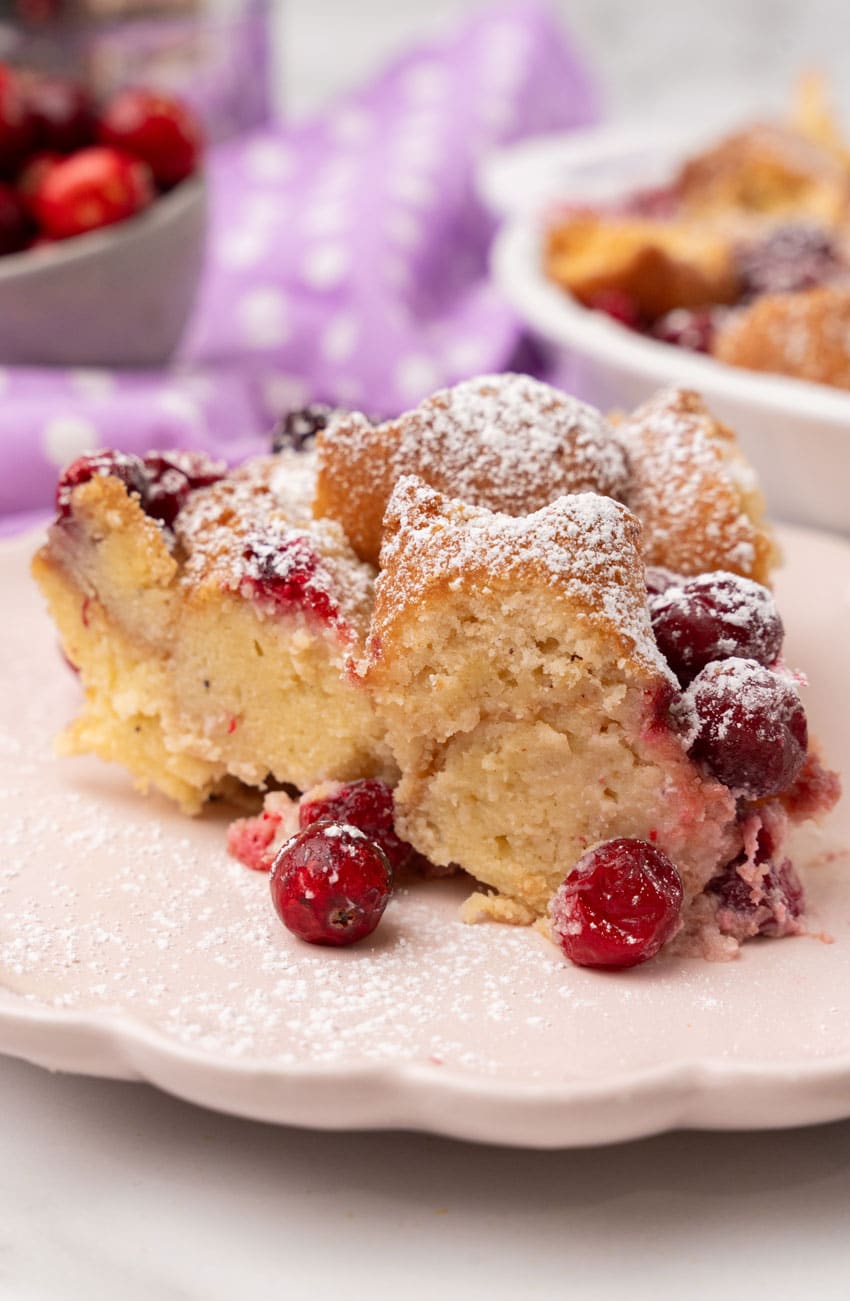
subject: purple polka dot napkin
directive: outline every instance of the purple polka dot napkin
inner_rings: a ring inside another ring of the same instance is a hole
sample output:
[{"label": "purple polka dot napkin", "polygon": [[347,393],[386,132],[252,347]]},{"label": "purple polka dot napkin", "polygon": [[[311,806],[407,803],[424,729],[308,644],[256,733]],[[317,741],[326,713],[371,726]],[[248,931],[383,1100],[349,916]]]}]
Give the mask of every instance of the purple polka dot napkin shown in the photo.
[{"label": "purple polka dot napkin", "polygon": [[336,102],[316,118],[296,128],[275,127],[217,147],[208,163],[211,205],[208,260],[194,313],[176,361],[166,373],[88,370],[0,369],[0,515],[31,510],[50,502],[58,467],[87,449],[107,445],[140,452],[156,446],[199,447],[234,460],[267,447],[266,431],[279,413],[312,397],[387,415],[411,405],[436,387],[510,364],[520,341],[517,324],[487,279],[487,248],[493,230],[473,190],[476,162],[487,149],[529,134],[586,123],[595,116],[596,98],[590,77],[550,12],[535,5],[513,4],[483,11],[452,37],[416,49],[395,62],[364,90]]}]

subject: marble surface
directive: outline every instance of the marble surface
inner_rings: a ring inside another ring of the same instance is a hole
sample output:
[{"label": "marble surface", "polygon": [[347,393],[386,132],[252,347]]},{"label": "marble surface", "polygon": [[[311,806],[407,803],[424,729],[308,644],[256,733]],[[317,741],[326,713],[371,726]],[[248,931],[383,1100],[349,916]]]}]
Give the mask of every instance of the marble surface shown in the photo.
[{"label": "marble surface", "polygon": [[850,1124],[759,1135],[674,1134],[615,1148],[556,1153],[523,1152],[404,1134],[326,1134],[266,1127],[208,1114],[141,1086],[50,1075],[24,1064],[0,1060],[0,1298],[11,1301],[244,1301],[285,1297],[297,1301],[337,1301],[343,1296],[374,1301],[432,1301],[436,1297],[515,1301],[519,1298],[591,1297],[596,1301],[665,1301],[685,1295],[692,1301],[756,1294],[780,1301],[808,1296],[815,1277],[819,1301],[847,1297],[846,1209],[850,1195]]},{"label": "marble surface", "polygon": [[[782,1301],[809,1296],[816,1278],[819,1301],[846,1298],[850,1249],[845,1226],[850,1184],[850,1124],[754,1135],[671,1135],[609,1149],[550,1154],[471,1146],[415,1135],[322,1134],[258,1126],[194,1109],[142,1086],[50,1075],[21,1063],[0,1059],[0,1301],[232,1301],[236,1298],[386,1299],[594,1297],[594,1301],[660,1301],[760,1294]],[[812,60],[834,73],[841,103],[850,110],[850,83],[839,84],[850,28],[847,0],[717,0],[709,7],[700,0],[564,0],[561,7],[598,63],[613,115],[700,114],[720,97],[742,104],[779,102],[797,67]],[[294,110],[305,112],[327,94],[351,84],[417,30],[433,29],[472,6],[459,0],[290,0],[281,37],[281,86]]]}]

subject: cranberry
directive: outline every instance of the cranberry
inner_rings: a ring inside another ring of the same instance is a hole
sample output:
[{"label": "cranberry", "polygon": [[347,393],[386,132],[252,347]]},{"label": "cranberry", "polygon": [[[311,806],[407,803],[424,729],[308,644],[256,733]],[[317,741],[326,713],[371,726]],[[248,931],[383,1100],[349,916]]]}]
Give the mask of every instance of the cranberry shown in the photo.
[{"label": "cranberry", "polygon": [[94,103],[88,91],[79,83],[60,77],[33,77],[27,88],[27,97],[35,125],[36,139],[39,149],[67,155],[94,143],[96,126]]},{"label": "cranberry", "polygon": [[716,309],[707,308],[697,309],[677,308],[667,313],[654,323],[651,332],[654,338],[671,345],[702,353],[710,353],[718,317]]},{"label": "cranberry", "polygon": [[792,785],[804,765],[807,747],[807,720],[799,695],[791,682],[752,659],[731,658],[708,666],[695,678],[682,699],[683,711],[695,720],[695,735],[690,750],[692,757],[704,763],[711,773],[727,786],[752,800],[776,795]]},{"label": "cranberry", "polygon": [[146,490],[143,494],[143,507],[148,514],[170,527],[191,493],[196,489],[209,486],[220,480],[227,471],[224,462],[213,461],[203,453],[172,451],[168,452],[149,452],[144,458],[143,462],[147,478]]},{"label": "cranberry", "polygon": [[33,155],[27,162],[17,179],[16,189],[26,209],[31,215],[35,216],[37,196],[50,170],[61,160],[61,156],[54,152],[44,151]]},{"label": "cranberry", "polygon": [[296,936],[311,943],[340,946],[352,944],[372,933],[380,921],[392,891],[392,872],[383,850],[356,828],[334,821],[320,821],[307,827],[286,843],[275,858],[270,881],[273,904],[282,922]]},{"label": "cranberry", "polygon": [[109,475],[119,478],[131,492],[138,494],[142,507],[148,515],[170,526],[192,490],[216,482],[227,470],[223,463],[213,461],[201,453],[163,452],[150,453],[144,458],[112,450],[105,450],[77,458],[61,475],[57,489],[56,506],[60,519],[70,515],[72,489],[99,475]]},{"label": "cranberry", "polygon": [[338,619],[339,610],[331,596],[310,538],[306,534],[294,532],[270,540],[256,539],[249,541],[243,551],[245,566],[243,584],[247,595],[272,602],[277,607],[299,607],[310,611],[326,622]]},{"label": "cranberry", "polygon": [[13,177],[35,144],[36,134],[36,124],[27,97],[23,79],[8,66],[0,65],[0,174],[9,178]]},{"label": "cranberry", "polygon": [[108,475],[120,479],[128,489],[142,496],[146,488],[144,465],[139,457],[112,450],[104,450],[78,457],[62,473],[58,482],[56,496],[56,508],[60,519],[69,517],[71,510],[71,494],[76,487],[98,476]]},{"label": "cranberry", "polygon": [[769,665],[775,661],[782,647],[784,628],[772,594],[761,585],[731,573],[719,571],[688,579],[681,579],[650,598],[649,606],[654,634],[659,648],[682,685],[687,685],[707,664],[735,656]]},{"label": "cranberry", "polygon": [[706,885],[706,892],[717,897],[719,908],[733,914],[723,929],[739,931],[752,935],[778,936],[794,929],[793,924],[805,911],[805,893],[797,873],[789,860],[784,860],[778,865],[768,864],[762,874],[756,877],[751,884],[737,870],[744,860],[740,858],[733,861]]},{"label": "cranberry", "polygon": [[677,929],[684,896],[680,873],[666,855],[654,846],[642,840],[622,838],[604,842],[584,855],[570,872],[553,898],[550,908],[555,935],[566,956],[579,966],[624,968],[638,965],[655,956]]},{"label": "cranberry", "polygon": [[65,239],[124,220],[142,211],[154,199],[149,169],[139,160],[110,148],[92,147],[80,151],[57,163],[46,173],[34,200],[36,215],[45,232],[53,239]]},{"label": "cranberry", "polygon": [[269,852],[277,834],[282,820],[279,814],[264,810],[260,815],[254,817],[238,819],[231,823],[227,833],[227,851],[245,866],[256,871],[269,871],[272,865]]},{"label": "cranberry", "polygon": [[125,90],[117,94],[106,107],[99,126],[99,137],[102,143],[138,157],[148,165],[158,186],[163,190],[173,187],[196,170],[202,150],[202,136],[198,121],[189,108],[175,99],[155,91],[138,88]]},{"label": "cranberry", "polygon": [[333,820],[351,825],[362,831],[383,850],[393,870],[400,870],[411,858],[413,847],[398,837],[394,828],[394,805],[392,789],[385,783],[377,779],[364,779],[341,785],[333,785],[326,788],[318,788],[315,796],[305,795],[300,803],[299,820],[302,828],[318,820]]},{"label": "cranberry", "polygon": [[814,224],[798,223],[777,228],[761,240],[741,247],[736,253],[736,263],[744,297],[801,291],[816,287],[834,278],[844,268],[832,236],[824,228]]},{"label": "cranberry", "polygon": [[33,232],[33,228],[24,203],[20,195],[10,186],[0,182],[0,255],[10,254],[20,251],[29,245]]},{"label": "cranberry", "polygon": [[273,431],[272,438],[272,452],[277,453],[286,450],[300,452],[309,448],[315,440],[317,434],[325,428],[335,409],[327,405],[319,403],[312,403],[302,408],[294,409],[286,413],[280,420]]},{"label": "cranberry", "polygon": [[640,330],[643,325],[641,311],[636,301],[627,293],[621,290],[612,288],[598,291],[589,299],[588,304],[590,308],[604,313],[631,330]]}]

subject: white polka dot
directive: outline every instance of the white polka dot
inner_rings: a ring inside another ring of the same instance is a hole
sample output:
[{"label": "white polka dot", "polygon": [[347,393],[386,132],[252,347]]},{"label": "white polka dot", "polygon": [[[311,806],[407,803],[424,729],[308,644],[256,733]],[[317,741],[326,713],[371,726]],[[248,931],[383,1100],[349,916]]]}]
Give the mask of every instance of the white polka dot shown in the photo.
[{"label": "white polka dot", "polygon": [[159,409],[168,414],[193,425],[204,424],[204,417],[195,400],[188,394],[175,389],[168,389],[157,395],[156,404]]},{"label": "white polka dot", "polygon": [[401,359],[397,365],[394,378],[397,391],[404,400],[417,400],[425,394],[439,387],[441,377],[439,371],[431,358],[422,354],[411,354]]},{"label": "white polka dot", "polygon": [[302,278],[306,284],[318,289],[330,289],[336,287],[346,275],[349,265],[349,255],[343,244],[327,244],[316,246],[305,254],[302,266]]},{"label": "white polka dot", "polygon": [[256,347],[272,347],[285,343],[290,336],[290,328],[286,312],[286,302],[280,291],[271,287],[261,287],[248,292],[241,297],[237,306],[237,318],[240,331],[247,344]]},{"label": "white polka dot", "polygon": [[403,210],[396,210],[388,213],[385,224],[387,233],[394,243],[402,247],[409,248],[414,246],[420,242],[422,235],[422,228],[414,216]]},{"label": "white polka dot", "polygon": [[397,137],[394,143],[394,151],[400,165],[412,169],[417,168],[428,169],[443,158],[444,148],[442,141],[433,135],[406,132]]},{"label": "white polka dot", "polygon": [[268,241],[264,233],[255,229],[246,229],[226,232],[219,240],[216,249],[217,259],[223,266],[236,269],[255,265],[264,255],[268,246]]},{"label": "white polka dot", "polygon": [[339,111],[330,124],[330,134],[339,144],[357,145],[363,143],[370,135],[374,128],[374,119],[372,115],[360,106],[352,106]]},{"label": "white polka dot", "polygon": [[507,125],[513,115],[513,101],[509,96],[498,93],[480,102],[476,109],[479,120],[494,131],[498,130]]},{"label": "white polka dot", "polygon": [[95,449],[101,440],[97,429],[89,420],[74,416],[55,417],[44,428],[42,438],[43,449],[49,460],[56,466],[63,466],[83,453]]},{"label": "white polka dot", "polygon": [[356,184],[361,171],[360,164],[352,158],[341,157],[336,159],[319,173],[315,182],[315,195],[324,199],[339,198],[341,194],[350,189]]},{"label": "white polka dot", "polygon": [[441,100],[448,90],[449,75],[443,63],[435,61],[431,63],[421,63],[410,70],[404,78],[404,91],[413,102],[428,103]]},{"label": "white polka dot", "polygon": [[181,374],[180,378],[181,388],[198,402],[205,402],[213,399],[216,395],[217,387],[213,379],[209,375],[191,374]]},{"label": "white polka dot", "polygon": [[286,411],[303,406],[309,399],[310,391],[306,381],[302,377],[283,373],[271,373],[264,377],[261,384],[263,402],[271,419]]},{"label": "white polka dot", "polygon": [[353,315],[345,314],[333,319],[325,330],[322,340],[322,352],[326,359],[337,362],[344,361],[350,357],[356,346],[359,334],[359,328],[357,320]]},{"label": "white polka dot", "polygon": [[399,169],[391,176],[388,189],[391,195],[396,198],[413,206],[423,206],[431,202],[436,197],[433,182],[418,172]]},{"label": "white polka dot", "polygon": [[108,399],[114,392],[117,385],[115,376],[108,371],[96,369],[80,368],[70,371],[70,379],[73,386],[81,395],[96,401]]},{"label": "white polka dot", "polygon": [[348,212],[347,207],[342,201],[333,199],[314,204],[303,211],[302,222],[305,229],[312,234],[322,236],[337,235],[344,229],[347,222]]},{"label": "white polka dot", "polygon": [[294,157],[291,151],[278,142],[267,140],[259,140],[249,145],[245,155],[245,166],[250,176],[261,181],[280,181],[289,175],[293,168]]},{"label": "white polka dot", "polygon": [[280,219],[284,206],[277,197],[266,194],[254,194],[247,196],[242,211],[242,218],[247,225],[263,228],[276,224]]},{"label": "white polka dot", "polygon": [[488,362],[488,352],[486,342],[475,339],[457,341],[448,345],[443,353],[443,357],[447,365],[454,371],[472,373],[486,367]]}]

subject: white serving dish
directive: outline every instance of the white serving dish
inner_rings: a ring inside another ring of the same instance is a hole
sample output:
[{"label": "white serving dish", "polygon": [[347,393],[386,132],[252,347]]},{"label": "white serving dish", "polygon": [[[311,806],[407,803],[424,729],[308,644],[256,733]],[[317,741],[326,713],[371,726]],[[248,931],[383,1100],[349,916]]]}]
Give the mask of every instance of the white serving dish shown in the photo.
[{"label": "white serving dish", "polygon": [[699,389],[715,412],[735,428],[746,452],[756,466],[774,517],[850,534],[850,394],[818,384],[749,372],[635,334],[601,313],[586,309],[545,277],[541,263],[541,242],[545,211],[552,201],[598,200],[660,181],[702,141],[678,132],[605,127],[537,140],[489,158],[479,179],[483,196],[505,220],[493,248],[493,273],[500,288],[552,362],[555,382],[602,408],[632,408],[662,385],[673,384]]},{"label": "white serving dish", "polygon": [[165,364],[176,349],[193,303],[203,265],[206,221],[206,185],[201,175],[187,179],[135,218],[65,241],[0,258],[0,364],[145,367]]}]

